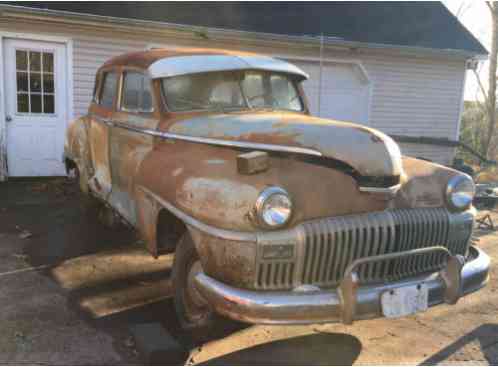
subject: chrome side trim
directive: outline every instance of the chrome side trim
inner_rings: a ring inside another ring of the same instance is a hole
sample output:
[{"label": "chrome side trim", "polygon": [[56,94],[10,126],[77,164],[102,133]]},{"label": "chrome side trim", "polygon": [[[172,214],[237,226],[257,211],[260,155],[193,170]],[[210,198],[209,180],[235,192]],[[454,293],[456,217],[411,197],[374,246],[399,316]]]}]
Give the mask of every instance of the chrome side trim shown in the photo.
[{"label": "chrome side trim", "polygon": [[394,195],[401,187],[401,183],[393,186],[385,188],[379,187],[370,187],[360,186],[358,191],[380,194]]},{"label": "chrome side trim", "polygon": [[317,156],[321,157],[323,153],[312,149],[279,145],[272,144],[254,143],[236,141],[232,141],[220,139],[199,137],[162,132],[156,130],[139,128],[115,121],[110,124],[116,127],[121,128],[139,133],[142,133],[165,139],[172,139],[204,144],[241,148],[245,148],[257,150],[275,151]]},{"label": "chrome side trim", "polygon": [[[245,322],[265,324],[304,324],[334,322],[342,322],[345,309],[349,307],[348,302],[344,302],[336,289],[305,292],[283,291],[253,291],[231,287],[210,277],[203,273],[199,273],[195,278],[195,285],[206,301],[218,312],[228,317]],[[392,289],[410,285],[415,286],[422,283],[427,285],[429,292],[429,298],[428,303],[431,307],[451,300],[447,300],[448,293],[446,281],[441,274],[435,273],[428,276],[416,277],[407,280],[372,286],[360,286],[354,291],[355,303],[355,311],[351,321],[384,317],[382,310],[380,299],[383,293]],[[460,282],[454,276],[454,280],[460,285],[459,297],[476,291],[485,286],[489,278],[490,257],[480,250],[471,246],[473,255],[460,271]],[[458,288],[458,284],[450,284],[451,289],[450,294]],[[347,297],[353,297],[352,291]]]},{"label": "chrome side trim", "polygon": [[162,206],[168,210],[174,215],[184,222],[187,225],[195,228],[212,236],[226,240],[246,242],[257,242],[257,233],[233,231],[221,229],[203,223],[187,214],[159,196],[141,185],[136,188],[155,200]]},{"label": "chrome side trim", "polygon": [[111,119],[106,119],[96,116],[91,117],[96,121],[103,124],[107,125],[107,126],[111,127],[115,125]]}]

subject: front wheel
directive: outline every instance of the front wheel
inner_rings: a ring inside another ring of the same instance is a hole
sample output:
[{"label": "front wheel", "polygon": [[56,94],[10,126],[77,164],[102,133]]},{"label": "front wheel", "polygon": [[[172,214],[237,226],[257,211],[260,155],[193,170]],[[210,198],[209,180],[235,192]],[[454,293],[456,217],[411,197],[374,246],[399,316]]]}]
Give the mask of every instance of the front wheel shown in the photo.
[{"label": "front wheel", "polygon": [[190,330],[209,329],[213,324],[215,320],[215,315],[208,305],[197,290],[194,284],[195,275],[202,271],[202,267],[193,241],[188,231],[182,237],[176,247],[175,255],[173,264],[172,275],[174,290],[174,301],[176,313],[180,324],[183,329]]}]

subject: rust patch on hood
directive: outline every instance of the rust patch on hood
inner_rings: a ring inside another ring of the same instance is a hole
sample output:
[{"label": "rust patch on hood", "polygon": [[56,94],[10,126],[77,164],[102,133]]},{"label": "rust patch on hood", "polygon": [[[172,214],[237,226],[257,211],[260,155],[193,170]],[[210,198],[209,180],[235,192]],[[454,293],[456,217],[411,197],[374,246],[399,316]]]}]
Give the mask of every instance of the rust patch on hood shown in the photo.
[{"label": "rust patch on hood", "polygon": [[181,135],[250,143],[271,144],[313,149],[320,152],[323,156],[346,163],[355,169],[360,175],[369,176],[397,176],[402,173],[401,156],[398,145],[388,136],[376,130],[350,123],[318,118],[299,113],[273,112],[249,112],[244,113],[222,114],[211,114],[199,116],[189,116],[182,119],[177,119],[167,127],[163,127],[163,131]]}]

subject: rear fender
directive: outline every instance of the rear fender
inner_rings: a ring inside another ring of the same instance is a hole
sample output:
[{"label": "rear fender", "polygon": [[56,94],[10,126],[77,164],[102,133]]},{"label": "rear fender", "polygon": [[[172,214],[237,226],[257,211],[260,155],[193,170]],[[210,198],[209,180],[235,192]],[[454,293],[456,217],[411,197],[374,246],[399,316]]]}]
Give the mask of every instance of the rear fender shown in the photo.
[{"label": "rear fender", "polygon": [[88,181],[91,176],[93,171],[92,166],[89,145],[88,131],[89,119],[86,115],[71,122],[68,128],[65,141],[64,152],[64,158],[74,163],[78,169],[80,177],[80,186],[83,192],[88,193]]}]

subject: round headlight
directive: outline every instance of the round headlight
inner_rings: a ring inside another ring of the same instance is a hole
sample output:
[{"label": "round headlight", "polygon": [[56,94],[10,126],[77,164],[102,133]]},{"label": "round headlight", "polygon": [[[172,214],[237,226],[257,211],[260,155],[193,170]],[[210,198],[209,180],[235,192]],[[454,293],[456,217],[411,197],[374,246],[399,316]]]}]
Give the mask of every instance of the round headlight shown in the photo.
[{"label": "round headlight", "polygon": [[258,222],[264,226],[272,228],[277,228],[285,225],[290,219],[292,212],[292,203],[288,193],[283,189],[279,187],[269,187],[262,191],[256,201],[256,205],[255,206]]},{"label": "round headlight", "polygon": [[468,208],[472,203],[475,193],[475,186],[473,181],[471,177],[467,175],[460,174],[451,178],[448,183],[447,188],[446,194],[448,203],[451,209],[456,210],[463,210]]}]

